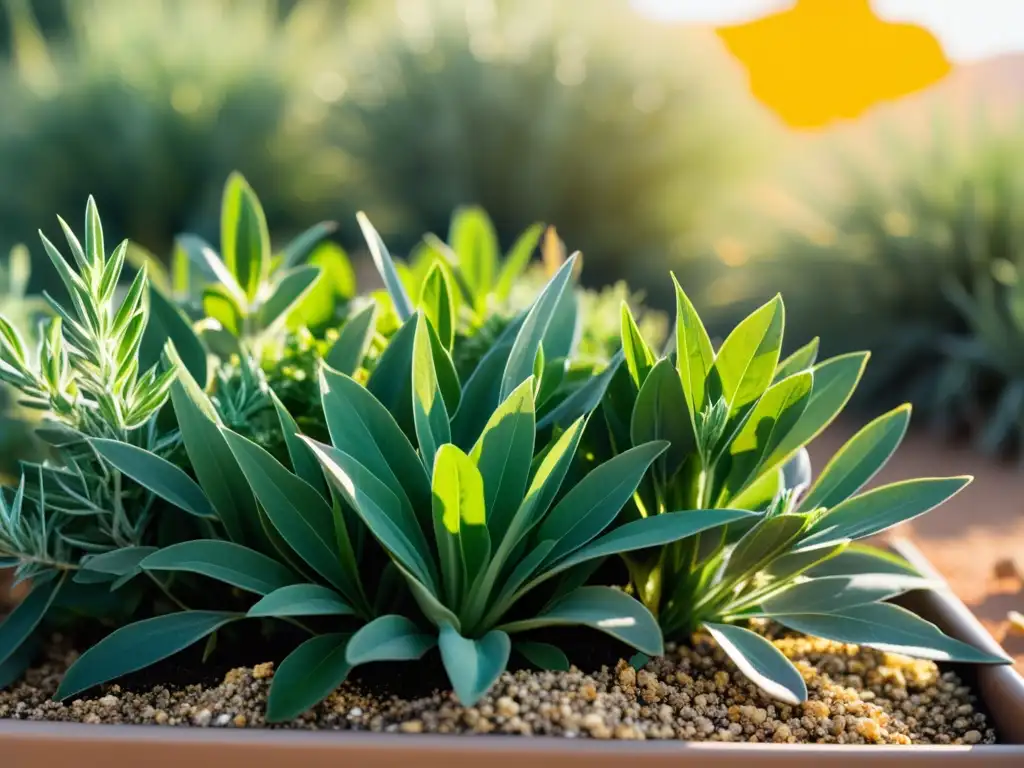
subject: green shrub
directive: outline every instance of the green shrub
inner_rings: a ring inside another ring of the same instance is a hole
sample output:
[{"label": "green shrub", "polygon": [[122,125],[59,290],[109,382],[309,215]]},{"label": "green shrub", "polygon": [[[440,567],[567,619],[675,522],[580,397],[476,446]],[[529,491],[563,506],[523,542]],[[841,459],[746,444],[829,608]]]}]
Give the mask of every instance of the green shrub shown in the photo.
[{"label": "green shrub", "polygon": [[11,65],[0,72],[0,99],[5,105],[0,123],[0,160],[5,182],[0,192],[0,246],[29,241],[36,225],[57,211],[68,218],[90,192],[102,205],[110,234],[126,237],[165,258],[180,231],[196,232],[211,239],[216,235],[220,189],[227,174],[236,167],[263,191],[268,218],[279,234],[295,235],[309,215],[326,217],[333,188],[338,184],[338,166],[317,138],[325,103],[316,77],[335,55],[335,9],[302,1],[280,22],[276,3],[187,0],[183,2],[136,2],[132,0],[78,0],[68,5],[68,31],[18,69]]},{"label": "green shrub", "polygon": [[751,104],[738,72],[709,33],[645,21],[619,0],[598,2],[529,0],[513,3],[416,0],[394,6],[379,3],[351,19],[343,67],[347,95],[332,109],[335,142],[353,162],[354,183],[348,188],[401,249],[412,245],[401,238],[424,231],[443,232],[452,208],[478,203],[493,217],[499,240],[506,247],[534,221],[548,222],[587,257],[587,280],[598,286],[625,277],[654,299],[671,300],[661,277],[668,263],[681,265],[690,248],[704,237],[728,186],[742,178],[759,152],[765,120]]},{"label": "green shrub", "polygon": [[736,301],[763,300],[782,288],[786,290],[789,326],[805,337],[821,331],[823,348],[831,354],[871,348],[875,357],[861,393],[864,403],[892,405],[907,398],[929,422],[947,428],[971,428],[976,419],[954,405],[963,394],[989,412],[997,405],[983,371],[951,377],[936,385],[948,353],[948,337],[967,333],[968,324],[949,291],[974,281],[974,272],[989,273],[994,264],[1017,261],[1024,232],[1020,201],[1024,200],[1024,143],[1019,123],[980,117],[966,128],[942,112],[936,114],[930,132],[921,133],[892,126],[872,137],[859,136],[860,143],[828,141],[803,161],[811,168],[790,185],[797,205],[779,217],[784,224],[748,250],[749,264],[727,271],[721,283]]},{"label": "green shrub", "polygon": [[[35,361],[10,323],[0,323],[0,375],[48,414],[40,434],[54,449],[56,461],[24,464],[18,487],[0,489],[0,564],[33,581],[31,593],[0,626],[0,686],[15,680],[31,662],[42,631],[60,625],[73,633],[90,618],[118,627],[80,656],[61,682],[57,697],[68,698],[207,640],[207,654],[247,622],[277,619],[310,634],[276,669],[268,701],[268,720],[290,720],[327,697],[357,664],[418,659],[436,647],[458,698],[468,705],[482,696],[509,664],[512,650],[538,667],[568,669],[566,652],[532,632],[557,625],[600,630],[648,655],[662,653],[664,636],[685,642],[691,629],[706,628],[747,676],[772,697],[794,704],[807,697],[801,676],[772,644],[746,626],[767,618],[807,634],[935,659],[1008,663],[943,635],[935,626],[884,600],[927,583],[898,558],[852,542],[927,511],[963,487],[968,478],[914,480],[857,493],[894,450],[906,426],[907,409],[887,414],[858,433],[812,485],[804,445],[837,415],[858,380],[867,355],[846,355],[816,365],[813,343],[780,364],[784,309],[777,298],[740,323],[716,352],[685,295],[677,288],[676,356],[654,354],[624,303],[620,349],[605,363],[578,360],[580,310],[572,283],[578,256],[568,257],[531,301],[492,340],[468,376],[455,370],[456,306],[481,294],[461,288],[438,255],[415,301],[378,232],[362,214],[358,219],[387,291],[368,302],[357,297],[340,328],[319,337],[301,323],[325,270],[310,263],[322,224],[275,254],[259,201],[240,176],[231,177],[223,195],[221,254],[206,246],[190,248],[161,280],[180,293],[181,308],[140,268],[124,293],[116,285],[130,251],[124,242],[108,255],[96,206],[88,202],[83,244],[62,221],[71,260],[42,238],[71,299],[66,305],[46,296],[54,313]],[[316,403],[276,365],[291,354],[297,338],[322,342],[305,361],[316,373]],[[610,582],[600,562],[624,556],[631,584]],[[377,315],[392,314],[396,327],[379,334]],[[462,259],[463,278],[485,266]]]}]

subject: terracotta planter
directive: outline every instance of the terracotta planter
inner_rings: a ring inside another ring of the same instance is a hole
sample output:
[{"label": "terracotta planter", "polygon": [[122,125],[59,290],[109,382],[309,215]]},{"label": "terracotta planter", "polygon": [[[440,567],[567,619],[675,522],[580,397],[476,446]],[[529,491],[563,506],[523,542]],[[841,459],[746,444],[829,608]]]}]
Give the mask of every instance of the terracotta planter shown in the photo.
[{"label": "terracotta planter", "polygon": [[[620,768],[624,761],[640,760],[646,768],[692,766],[739,766],[755,762],[759,766],[817,766],[827,760],[831,767],[861,765],[869,759],[874,766],[943,765],[1024,766],[1024,681],[1010,666],[978,668],[976,686],[1003,743],[997,746],[924,746],[920,747],[783,745],[668,742],[611,742],[573,739],[470,736],[424,736],[284,731],[229,730],[38,723],[0,720],[0,764],[5,768],[70,765],[77,768],[135,766],[178,768],[184,765],[251,768],[289,764],[306,767],[419,765],[449,768],[510,768],[524,765],[599,768]],[[952,636],[995,652],[1000,648],[964,604],[948,590],[913,595],[907,603]],[[911,543],[899,541],[893,547],[928,576],[937,574]]]}]

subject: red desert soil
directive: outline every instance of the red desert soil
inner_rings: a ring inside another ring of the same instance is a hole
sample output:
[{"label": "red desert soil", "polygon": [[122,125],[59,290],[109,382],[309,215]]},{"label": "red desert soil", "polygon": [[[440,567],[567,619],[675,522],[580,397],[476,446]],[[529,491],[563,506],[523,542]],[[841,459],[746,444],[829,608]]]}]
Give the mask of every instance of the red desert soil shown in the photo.
[{"label": "red desert soil", "polygon": [[[1016,669],[1024,674],[1024,635],[1010,633],[1006,614],[1011,610],[1024,611],[1024,583],[1017,577],[997,578],[994,568],[998,562],[1016,559],[1019,568],[1024,568],[1024,472],[1011,464],[995,462],[965,448],[952,448],[926,433],[911,433],[894,457],[874,481],[873,485],[914,477],[971,474],[975,482],[948,503],[898,530],[900,534],[908,534],[946,578],[954,591],[975,613],[1017,661]],[[812,444],[811,452],[816,470],[820,469],[856,428],[842,423],[833,427]],[[0,616],[3,612],[5,578],[0,574]]]},{"label": "red desert soil", "polygon": [[[1015,659],[1017,671],[1024,674],[1024,635],[1012,633],[1006,614],[1011,610],[1024,611],[1024,584],[1018,576],[996,577],[995,566],[1002,561],[1016,561],[1018,571],[1024,568],[1024,471],[1012,463],[996,462],[966,448],[951,447],[943,441],[925,432],[910,433],[898,451],[871,484],[875,485],[916,477],[955,475],[974,475],[974,482],[950,501],[926,515],[898,529],[898,534],[910,537],[947,580],[953,590],[972,610]],[[831,456],[854,431],[855,425],[842,424],[832,427],[809,447],[815,469],[820,470]]]}]

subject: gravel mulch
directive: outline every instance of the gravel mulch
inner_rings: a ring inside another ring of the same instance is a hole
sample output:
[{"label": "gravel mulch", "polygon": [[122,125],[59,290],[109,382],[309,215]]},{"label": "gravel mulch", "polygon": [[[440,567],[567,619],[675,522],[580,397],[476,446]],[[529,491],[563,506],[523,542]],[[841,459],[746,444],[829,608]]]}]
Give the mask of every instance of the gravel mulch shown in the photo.
[{"label": "gravel mulch", "polygon": [[[796,662],[808,685],[809,701],[796,707],[774,702],[749,683],[707,637],[698,637],[693,647],[674,648],[637,671],[625,661],[589,674],[574,668],[567,672],[506,672],[488,695],[473,707],[462,707],[447,690],[409,699],[375,693],[365,680],[346,683],[315,710],[290,723],[272,727],[414,733],[496,733],[606,739],[682,739],[699,741],[802,742],[861,744],[994,744],[996,737],[970,689],[952,672],[940,670],[934,663],[808,638],[782,638],[774,641],[783,653]],[[76,655],[57,644],[48,653],[48,658],[8,691],[0,692],[0,717],[30,720],[152,724],[207,727],[265,727],[264,708],[274,664],[230,670],[219,684],[131,691],[112,684],[100,696],[59,703],[51,700],[63,671]]]}]

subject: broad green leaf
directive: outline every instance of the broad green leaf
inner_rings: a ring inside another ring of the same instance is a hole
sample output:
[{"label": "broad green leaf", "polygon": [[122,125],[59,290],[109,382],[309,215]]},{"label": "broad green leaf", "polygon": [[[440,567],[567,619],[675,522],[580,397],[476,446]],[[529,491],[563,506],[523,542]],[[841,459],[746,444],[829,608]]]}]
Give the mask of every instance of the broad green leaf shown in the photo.
[{"label": "broad green leaf", "polygon": [[512,648],[539,669],[547,671],[559,671],[568,672],[570,668],[569,660],[564,653],[558,647],[548,643],[525,641],[515,641]]},{"label": "broad green leaf", "polygon": [[775,373],[773,383],[788,377],[794,374],[811,368],[816,360],[819,348],[820,338],[816,337],[779,363]]},{"label": "broad green leaf", "polygon": [[676,296],[676,338],[677,364],[692,426],[695,434],[698,426],[697,417],[702,411],[708,399],[708,379],[713,370],[715,357],[709,336],[694,307],[676,280],[674,273],[672,278]]},{"label": "broad green leaf", "polygon": [[510,639],[504,631],[492,630],[478,640],[465,638],[448,623],[440,628],[438,643],[443,663],[458,700],[464,706],[472,706],[486,693],[506,668],[511,648]]},{"label": "broad green leaf", "polygon": [[406,435],[413,437],[415,433],[412,409],[412,386],[411,365],[417,321],[415,317],[410,317],[391,337],[368,379],[365,387],[391,415]]},{"label": "broad green leaf", "polygon": [[[492,626],[500,620],[520,596],[519,591],[525,582],[535,574],[556,543],[552,541],[541,541],[531,550],[519,559],[513,570],[503,579],[499,591],[493,579],[480,584],[474,596],[475,601],[470,608],[475,612],[469,615],[474,620],[477,615],[476,611],[483,611],[482,606],[486,606],[482,626]],[[497,574],[499,569],[495,568],[493,573]]]},{"label": "broad green leaf", "polygon": [[324,221],[312,226],[297,236],[286,245],[281,254],[281,263],[283,268],[291,268],[303,262],[314,250],[319,243],[337,230],[338,226],[336,222],[330,221]]},{"label": "broad green leaf", "polygon": [[311,486],[326,499],[328,498],[324,477],[318,462],[308,447],[299,437],[300,432],[299,427],[277,395],[272,389],[268,389],[268,394],[274,405],[278,417],[278,421],[286,444],[290,462],[295,474]]},{"label": "broad green leaf", "polygon": [[232,173],[225,187],[222,203],[221,234],[221,250],[227,266],[250,301],[254,300],[260,287],[269,274],[271,256],[269,235],[263,210],[254,192],[240,174]]},{"label": "broad green leaf", "polygon": [[320,267],[308,265],[283,273],[277,282],[274,291],[258,311],[258,319],[260,327],[266,331],[285,319],[291,310],[301,302],[303,298],[311,291],[321,274]]},{"label": "broad green leaf", "polygon": [[325,356],[324,361],[327,365],[345,375],[354,376],[364,360],[376,329],[377,304],[373,301],[347,319],[337,339]]},{"label": "broad green leaf", "polygon": [[827,544],[781,555],[770,562],[762,571],[764,575],[781,582],[789,580],[807,571],[812,576],[818,576],[815,567],[823,564],[831,558],[839,556],[849,546],[848,542],[844,541],[832,544]]},{"label": "broad green leaf", "polygon": [[55,696],[59,700],[65,700],[93,687],[154,664],[190,646],[229,623],[240,618],[239,614],[220,611],[184,611],[139,621],[116,630],[84,653],[67,671]]},{"label": "broad green leaf", "polygon": [[[813,384],[813,376],[808,370],[789,377],[771,386],[754,405],[744,423],[730,444],[728,449],[732,459],[731,470],[724,489],[724,502],[739,495],[762,475],[776,468],[782,457],[775,455],[774,451],[798,423],[808,405]],[[775,457],[776,464],[769,461],[769,457]]]},{"label": "broad green leaf", "polygon": [[335,448],[304,438],[321,463],[330,481],[352,507],[385,549],[416,579],[436,595],[438,581],[434,562],[429,556],[430,550],[423,530],[415,519],[404,513],[400,502],[391,490],[355,458]]},{"label": "broad green leaf", "polygon": [[638,327],[627,302],[623,301],[621,305],[621,337],[622,347],[628,371],[637,389],[641,390],[648,375],[655,366],[656,358],[644,339]]},{"label": "broad green leaf", "polygon": [[[184,444],[198,481],[230,538],[237,543],[251,544],[264,538],[255,534],[258,523],[255,498],[244,475],[220,431],[218,418],[210,400],[187,370],[179,369],[178,380],[171,386],[171,398]],[[177,361],[177,354],[172,344],[167,350],[172,363]]]},{"label": "broad green leaf", "polygon": [[884,601],[909,591],[929,588],[933,583],[919,577],[888,574],[858,574],[854,575],[813,578],[800,582],[762,601],[759,615],[768,616],[797,613],[829,613],[840,612],[850,607]]},{"label": "broad green leaf", "polygon": [[730,416],[740,413],[759,398],[771,384],[779,359],[784,323],[784,308],[780,297],[776,296],[745,319],[727,336],[715,359],[714,369],[718,377],[724,397],[729,406]]},{"label": "broad green leaf", "polygon": [[[321,372],[321,390],[324,412],[334,447],[341,452],[349,455],[373,473],[399,500],[408,514],[417,518],[425,529],[430,530],[430,497],[429,477],[408,438],[385,407],[373,394],[350,377],[322,367]],[[409,377],[408,368],[404,376]]]},{"label": "broad green leaf", "polygon": [[832,508],[856,493],[882,468],[897,448],[905,435],[910,416],[910,405],[904,405],[877,418],[862,429],[834,455],[800,504],[800,509],[807,511],[820,507]]},{"label": "broad green leaf", "polygon": [[635,402],[630,421],[630,438],[634,446],[657,441],[667,441],[668,447],[657,460],[655,476],[661,484],[665,484],[693,451],[695,444],[694,430],[687,417],[686,400],[678,373],[668,358],[662,358],[645,376]]},{"label": "broad green leaf", "polygon": [[512,338],[521,326],[523,317],[521,314],[499,337],[485,354],[465,383],[459,407],[452,419],[453,442],[464,450],[470,450],[480,435],[488,420],[501,401],[499,399],[502,375],[511,350]]},{"label": "broad green leaf", "polygon": [[274,527],[296,554],[325,579],[350,598],[359,581],[358,570],[351,547],[339,551],[337,533],[333,513],[324,498],[313,488],[283,467],[272,455],[245,437],[224,428],[223,435],[240,468]]},{"label": "broad green leaf", "polygon": [[145,571],[186,572],[206,576],[230,585],[262,596],[296,582],[298,578],[290,569],[270,557],[238,544],[217,540],[194,540],[178,543],[161,549],[145,558],[139,565]]},{"label": "broad green leaf", "polygon": [[389,251],[377,231],[364,213],[360,211],[357,215],[357,220],[370,250],[371,256],[377,269],[392,300],[397,315],[403,323],[413,316],[414,310],[411,302],[399,276]]},{"label": "broad green leaf", "polygon": [[546,580],[575,566],[593,560],[637,550],[660,546],[689,537],[700,532],[740,520],[751,518],[756,514],[744,510],[724,509],[707,509],[665,513],[624,523],[586,545],[542,572],[524,587],[519,593],[524,593]]},{"label": "broad green leaf", "polygon": [[939,661],[993,664],[1013,663],[1009,658],[990,654],[947,636],[937,627],[903,608],[887,603],[873,603],[844,609],[841,613],[823,614],[792,614],[774,617],[783,625],[798,632],[837,642],[861,645],[885,652]]},{"label": "broad green leaf", "polygon": [[429,321],[422,313],[418,313],[412,364],[413,394],[413,414],[416,433],[421,459],[426,471],[430,472],[434,466],[435,455],[440,447],[451,442],[449,418],[438,384],[428,330]]},{"label": "broad green leaf", "polygon": [[507,254],[501,268],[495,285],[494,292],[497,298],[502,301],[507,299],[515,283],[525,270],[539,242],[544,229],[543,224],[535,223],[525,230],[517,239]]},{"label": "broad green leaf", "polygon": [[532,375],[534,362],[543,339],[563,293],[567,288],[576,259],[575,254],[566,261],[537,297],[528,312],[515,338],[502,375],[498,401],[503,401],[524,381]]},{"label": "broad green leaf", "polygon": [[456,319],[451,287],[449,283],[446,271],[438,262],[431,267],[423,284],[419,300],[419,305],[426,316],[432,324],[442,344],[447,350],[451,350],[455,335],[455,329]]},{"label": "broad green leaf", "polygon": [[318,584],[291,584],[279,588],[267,594],[250,608],[247,617],[291,617],[340,615],[353,615],[356,610],[334,590]]},{"label": "broad green leaf", "polygon": [[522,501],[526,489],[535,442],[535,414],[531,379],[527,379],[515,389],[491,416],[470,454],[482,475],[487,514],[487,527],[494,541],[501,541]]},{"label": "broad green leaf", "polygon": [[477,206],[458,209],[453,217],[448,239],[452,249],[458,257],[458,266],[473,294],[474,311],[481,314],[486,308],[487,295],[494,285],[495,277],[498,268],[499,248],[497,236],[492,223],[485,212]]},{"label": "broad green leaf", "polygon": [[289,313],[286,322],[288,328],[297,329],[304,326],[316,330],[337,327],[340,312],[356,294],[356,276],[350,260],[344,249],[334,242],[326,241],[317,246],[308,258],[307,263],[320,269],[321,277]]},{"label": "broad green leaf", "polygon": [[768,465],[776,465],[790,456],[801,447],[807,444],[831,423],[848,401],[861,377],[868,358],[868,353],[851,353],[826,360],[811,369],[814,379],[811,395],[803,414],[797,424],[787,435],[768,460]]},{"label": "broad green leaf", "polygon": [[353,666],[380,661],[411,661],[419,659],[438,643],[436,635],[424,633],[416,624],[406,617],[398,615],[385,615],[377,618],[360,628],[350,639],[346,654],[348,662]]},{"label": "broad green leaf", "polygon": [[45,615],[65,582],[65,576],[60,576],[34,584],[30,592],[10,613],[0,624],[0,664],[7,662],[29,638]]},{"label": "broad green leaf", "polygon": [[741,673],[772,697],[794,706],[807,699],[807,689],[801,674],[785,656],[767,639],[749,630],[737,626],[704,622],[703,625],[730,659],[736,664]]},{"label": "broad green leaf", "polygon": [[965,487],[971,481],[971,477],[953,477],[949,478],[920,478],[882,486],[846,500],[824,514],[815,524],[806,538],[801,543],[801,547],[811,546],[844,539],[858,539],[874,535],[924,514],[953,496]]},{"label": "broad green leaf", "polygon": [[349,639],[348,634],[327,634],[314,637],[306,641],[286,657],[275,671],[267,701],[267,721],[272,722],[284,722],[294,719],[320,702],[344,682],[352,666],[346,661],[346,645]]},{"label": "broad green leaf", "polygon": [[552,540],[557,542],[546,562],[552,562],[579,549],[601,534],[614,520],[635,491],[640,481],[654,460],[667,449],[668,445],[662,441],[643,444],[618,455],[589,472],[583,479],[567,492],[541,523],[536,534],[539,540]]},{"label": "broad green leaf", "polygon": [[237,338],[241,338],[245,330],[245,309],[232,296],[226,288],[219,284],[206,286],[203,290],[202,309],[207,318],[219,324],[221,330],[226,332]]},{"label": "broad green leaf", "polygon": [[443,345],[434,329],[432,324],[427,323],[427,335],[429,339],[438,384],[446,409],[449,414],[455,413],[460,405],[462,394],[461,384],[450,353]]},{"label": "broad green leaf", "polygon": [[643,652],[653,656],[662,655],[664,651],[661,631],[656,620],[641,603],[618,589],[602,586],[586,586],[577,589],[553,603],[534,618],[504,624],[499,628],[510,634],[544,627],[559,626],[587,626],[601,631]]},{"label": "broad green leaf", "polygon": [[197,382],[201,382],[201,388],[205,387],[208,376],[207,351],[184,314],[154,287],[150,285],[149,296],[149,317],[139,350],[139,362],[140,370],[146,370],[158,363],[168,339],[173,343],[179,355],[180,363]]},{"label": "broad green leaf", "polygon": [[853,575],[865,573],[916,576],[922,575],[912,565],[901,557],[885,550],[865,544],[855,542],[848,545],[839,553],[816,566],[808,574],[814,578],[839,575]]},{"label": "broad green leaf", "polygon": [[434,529],[448,603],[452,607],[459,606],[463,590],[472,584],[490,557],[491,543],[486,516],[484,479],[472,460],[455,445],[442,445],[437,455],[432,480]]},{"label": "broad green leaf", "polygon": [[574,356],[581,333],[581,321],[579,309],[579,299],[576,291],[570,283],[562,293],[555,307],[554,311],[542,338],[541,348],[550,359],[570,358]]},{"label": "broad green leaf", "polygon": [[739,541],[731,553],[721,578],[725,582],[730,582],[756,573],[777,557],[786,552],[806,529],[810,522],[809,516],[800,514],[781,514],[776,516],[759,520]]},{"label": "broad green leaf", "polygon": [[88,443],[115,468],[161,498],[193,515],[206,518],[216,518],[216,514],[201,488],[180,468],[155,454],[125,442],[100,438],[91,438]]},{"label": "broad green leaf", "polygon": [[102,227],[94,197],[90,195],[87,200],[85,224],[85,253],[88,265],[94,270],[98,270],[100,266],[106,259]]},{"label": "broad green leaf", "polygon": [[623,352],[619,349],[602,372],[592,377],[537,422],[537,429],[544,429],[550,426],[564,426],[590,414],[601,402],[613,377],[624,360]]}]

